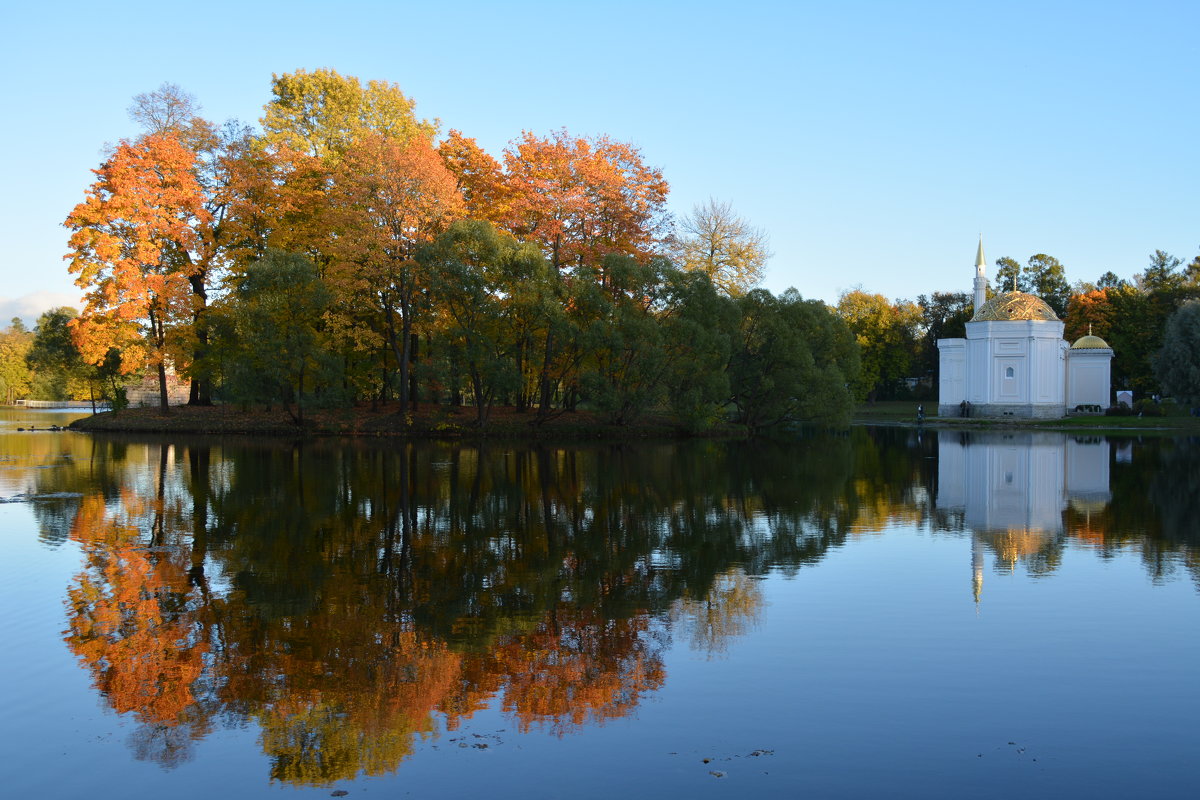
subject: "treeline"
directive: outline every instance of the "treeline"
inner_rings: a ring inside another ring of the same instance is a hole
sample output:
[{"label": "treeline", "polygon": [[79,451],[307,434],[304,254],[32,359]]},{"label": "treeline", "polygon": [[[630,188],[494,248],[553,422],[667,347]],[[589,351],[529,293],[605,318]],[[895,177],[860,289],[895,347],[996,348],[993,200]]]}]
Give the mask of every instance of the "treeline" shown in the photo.
[{"label": "treeline", "polygon": [[[1024,264],[1006,256],[996,260],[996,280],[988,289],[989,299],[995,292],[1017,289],[1043,298],[1065,323],[1064,337],[1071,343],[1090,332],[1104,339],[1113,349],[1112,388],[1133,390],[1140,397],[1169,393],[1181,398],[1200,395],[1200,383],[1193,377],[1189,384],[1174,373],[1194,367],[1180,363],[1179,354],[1189,350],[1182,340],[1167,350],[1176,355],[1162,359],[1170,318],[1189,301],[1200,299],[1200,255],[1188,263],[1159,249],[1150,256],[1147,268],[1125,280],[1108,270],[1095,281],[1067,282],[1063,265],[1054,257],[1037,253]],[[892,301],[881,295],[855,289],[842,295],[835,311],[854,332],[861,350],[861,368],[855,388],[858,398],[895,399],[936,399],[938,362],[937,339],[965,336],[965,324],[974,314],[973,297],[968,292],[935,292],[909,300]],[[1200,354],[1192,355],[1192,365],[1200,368]],[[923,379],[913,386],[913,378]]]},{"label": "treeline", "polygon": [[219,128],[199,116],[193,98],[172,85],[136,98],[130,114],[146,132],[116,147],[69,218],[71,270],[86,293],[86,309],[71,325],[72,338],[87,364],[119,363],[120,371],[157,370],[165,409],[167,368],[172,364],[192,380],[191,402],[282,403],[301,422],[305,406],[397,401],[405,411],[421,402],[471,404],[481,426],[497,404],[512,405],[537,422],[583,406],[623,425],[652,410],[668,410],[694,428],[731,416],[755,429],[793,420],[845,421],[859,369],[858,348],[847,326],[821,302],[754,289],[767,256],[765,237],[718,202],[699,207],[677,229],[666,210],[667,182],[635,147],[603,137],[576,138],[562,129],[542,138],[526,131],[496,159],[456,130],[440,137],[437,123],[416,118],[411,101],[393,84],[303,70],[274,77],[260,132],[233,122]]},{"label": "treeline", "polygon": [[28,330],[22,318],[14,317],[7,328],[0,333],[0,402],[10,405],[19,399],[58,400],[62,399],[89,400],[109,399],[120,395],[129,379],[121,375],[115,352],[98,365],[87,364],[81,357],[71,338],[71,322],[79,313],[71,307],[59,307],[44,312],[38,319],[34,330]]}]

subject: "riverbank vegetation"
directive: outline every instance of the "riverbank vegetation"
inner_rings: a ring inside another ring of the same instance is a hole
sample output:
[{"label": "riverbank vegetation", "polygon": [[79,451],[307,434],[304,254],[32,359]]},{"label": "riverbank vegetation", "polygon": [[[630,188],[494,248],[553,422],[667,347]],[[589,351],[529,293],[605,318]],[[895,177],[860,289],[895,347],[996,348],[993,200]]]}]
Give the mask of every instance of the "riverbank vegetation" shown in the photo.
[{"label": "riverbank vegetation", "polygon": [[[10,401],[22,391],[121,400],[123,382],[145,373],[157,377],[160,407],[166,412],[168,376],[173,369],[190,381],[190,407],[220,404],[286,414],[293,427],[331,409],[394,408],[402,421],[432,405],[482,431],[505,408],[537,427],[574,412],[607,426],[634,427],[650,416],[693,433],[730,422],[754,431],[801,422],[844,425],[860,400],[936,400],[939,338],[962,336],[974,309],[966,292],[938,292],[895,301],[859,288],[844,293],[835,306],[756,288],[770,254],[768,236],[713,199],[676,221],[667,210],[668,180],[635,146],[603,136],[524,132],[495,156],[464,134],[416,116],[414,103],[393,83],[360,80],[323,69],[274,75],[259,130],[233,121],[219,126],[201,117],[195,99],[172,84],[137,97],[129,113],[143,132],[114,146],[65,224],[70,230],[70,269],[86,295],[81,315],[59,308],[36,329],[50,331],[52,357],[34,356],[29,332],[12,328],[0,338],[0,388]],[[1162,393],[1165,361],[1156,362],[1171,313],[1200,294],[1200,265],[1156,250],[1145,270],[1126,280],[1106,271],[1096,282],[1067,283],[1064,265],[1048,254],[996,260],[996,286],[1038,293],[1063,317],[1070,341],[1092,331],[1115,349],[1112,385],[1148,397]]]},{"label": "riverbank vegetation", "polygon": [[[1183,363],[1177,354],[1189,352],[1184,325],[1176,325],[1180,342],[1165,361],[1157,357],[1167,343],[1168,319],[1190,301],[1200,299],[1200,255],[1187,264],[1177,257],[1156,249],[1144,269],[1126,280],[1107,270],[1094,281],[1068,283],[1064,266],[1055,257],[1041,253],[1031,256],[1024,265],[1010,257],[997,258],[994,287],[997,291],[1020,290],[1044,298],[1064,322],[1064,337],[1072,343],[1089,332],[1104,339],[1113,349],[1112,388],[1132,390],[1138,399],[1200,392],[1200,370],[1189,381],[1168,383],[1163,379],[1173,364]],[[973,300],[968,292],[935,292],[897,301],[856,288],[842,295],[835,311],[852,329],[860,346],[862,366],[855,389],[859,399],[937,401],[938,339],[965,337],[965,325],[974,314]]]},{"label": "riverbank vegetation", "polygon": [[697,431],[731,420],[753,430],[801,420],[846,423],[858,374],[858,349],[849,328],[822,303],[754,288],[767,255],[765,235],[715,201],[699,207],[677,229],[666,209],[668,183],[634,146],[602,136],[523,133],[497,159],[457,130],[441,136],[437,122],[416,117],[413,103],[393,84],[304,70],[274,77],[260,132],[232,122],[221,128],[199,117],[193,98],[170,84],[136,99],[131,113],[145,133],[117,145],[70,216],[70,268],[86,295],[86,309],[71,325],[74,341],[88,364],[119,357],[122,371],[157,371],[165,411],[167,374],[172,365],[191,379],[191,406],[279,407],[299,426],[317,409],[396,406],[402,418],[427,404],[472,410],[462,423],[485,429],[498,407],[510,407],[537,426],[570,412],[587,411],[608,426],[631,426],[650,414],[668,414],[682,428]]}]

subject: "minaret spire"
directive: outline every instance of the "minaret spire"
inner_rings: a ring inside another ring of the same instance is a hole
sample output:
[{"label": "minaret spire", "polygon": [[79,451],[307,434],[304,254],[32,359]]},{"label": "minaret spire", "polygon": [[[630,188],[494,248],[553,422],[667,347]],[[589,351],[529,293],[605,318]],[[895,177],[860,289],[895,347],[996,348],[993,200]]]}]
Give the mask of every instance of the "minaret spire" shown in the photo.
[{"label": "minaret spire", "polygon": [[986,288],[987,284],[986,271],[986,260],[983,247],[982,238],[982,234],[980,234],[975,267],[974,290],[974,308],[976,314],[981,309],[986,299]]}]

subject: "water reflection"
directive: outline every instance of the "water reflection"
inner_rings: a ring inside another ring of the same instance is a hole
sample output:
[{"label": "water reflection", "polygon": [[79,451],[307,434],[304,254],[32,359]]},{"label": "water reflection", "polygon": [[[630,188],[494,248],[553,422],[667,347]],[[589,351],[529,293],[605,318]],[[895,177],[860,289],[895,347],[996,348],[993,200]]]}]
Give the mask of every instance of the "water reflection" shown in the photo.
[{"label": "water reflection", "polygon": [[1068,541],[1096,548],[1108,556],[1125,547],[1139,548],[1154,579],[1164,578],[1180,563],[1200,577],[1196,555],[1200,532],[1195,524],[1197,482],[1200,457],[1194,440],[1168,439],[1147,443],[1119,439],[1116,449],[1103,437],[1042,433],[983,433],[945,434],[939,440],[936,502],[942,527],[967,531],[972,535],[973,588],[977,602],[982,589],[985,551],[992,551],[997,571],[1010,572],[1021,562],[1031,574],[1049,574],[1059,567]]},{"label": "water reflection", "polygon": [[93,440],[103,452],[38,477],[39,493],[79,490],[83,497],[68,534],[83,547],[85,564],[69,593],[70,628],[66,639],[112,708],[138,719],[137,755],[170,765],[188,757],[188,746],[218,725],[257,723],[274,780],[307,785],[394,770],[417,741],[494,703],[508,713],[519,731],[543,729],[559,735],[627,714],[664,682],[663,652],[676,631],[708,655],[718,655],[755,622],[762,600],[753,576],[783,565],[795,570],[843,541],[865,507],[851,473],[851,440],[838,436],[822,442],[821,463],[795,462],[793,449],[778,445],[753,450],[715,445],[553,450],[455,447],[343,447],[331,443],[218,445]]},{"label": "water reflection", "polygon": [[[1182,513],[1155,504],[1197,502],[1174,494],[1200,473],[1192,450],[1167,446],[1136,450],[1129,466],[1113,462],[1108,442],[1050,436],[1001,439],[944,437],[862,429],[795,443],[709,443],[583,448],[202,441],[73,437],[73,457],[30,475],[32,496],[72,495],[72,504],[33,504],[44,527],[79,543],[85,560],[68,593],[69,628],[64,637],[109,705],[139,722],[131,743],[137,756],[171,766],[189,758],[193,744],[218,728],[255,723],[275,781],[307,785],[394,771],[422,739],[454,728],[486,706],[505,711],[516,729],[561,735],[627,715],[667,681],[664,655],[674,641],[717,659],[760,621],[763,604],[760,579],[770,572],[793,575],[858,536],[876,536],[894,525],[973,533],[980,577],[985,547],[1001,569],[1054,570],[1069,539],[1100,549],[1134,546],[1155,554],[1153,576],[1182,563],[1199,576],[1196,535],[1171,527]],[[1137,517],[1140,528],[1122,527],[1125,514]]]}]

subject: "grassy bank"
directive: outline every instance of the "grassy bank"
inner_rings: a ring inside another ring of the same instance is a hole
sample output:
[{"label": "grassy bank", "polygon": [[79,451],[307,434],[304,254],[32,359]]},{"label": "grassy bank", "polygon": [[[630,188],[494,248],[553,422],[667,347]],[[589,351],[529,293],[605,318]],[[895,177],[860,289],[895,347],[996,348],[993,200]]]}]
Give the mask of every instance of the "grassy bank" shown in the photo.
[{"label": "grassy bank", "polygon": [[485,427],[476,426],[474,409],[424,405],[404,415],[395,403],[375,406],[306,410],[304,424],[297,424],[284,408],[242,408],[238,406],[175,407],[165,414],[156,408],[139,408],[101,413],[73,422],[71,429],[90,432],[124,432],[285,436],[351,436],[374,437],[397,436],[445,439],[481,437],[544,440],[677,438],[695,435],[718,438],[742,438],[748,434],[744,426],[725,424],[695,434],[670,417],[648,415],[631,425],[613,425],[597,414],[585,411],[566,413],[537,424],[533,412],[519,413],[509,406],[494,409]]},{"label": "grassy bank", "polygon": [[1003,419],[964,419],[960,417],[941,418],[937,416],[937,404],[911,401],[882,401],[862,404],[856,410],[852,420],[856,424],[899,425],[916,425],[917,405],[924,405],[926,416],[925,427],[950,427],[962,429],[1009,429],[1016,428],[1032,430],[1076,431],[1098,433],[1110,432],[1123,434],[1136,433],[1175,435],[1200,435],[1200,418],[1190,416],[1186,409],[1170,404],[1163,404],[1164,417],[1112,416],[1098,415],[1072,416],[1055,420]]}]

